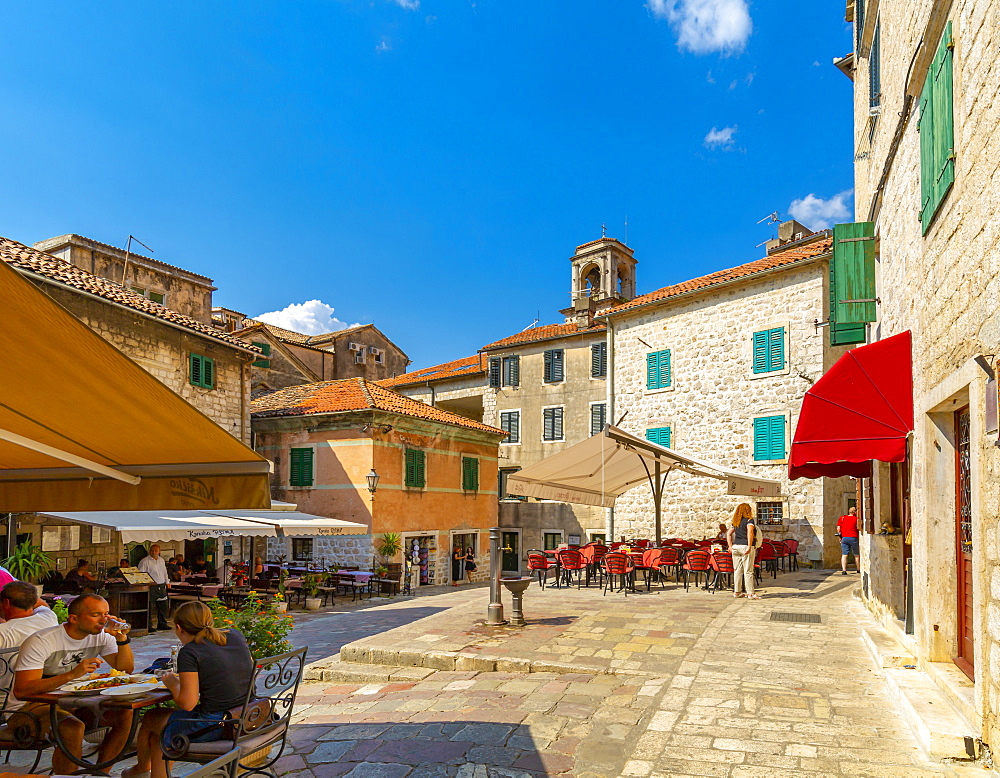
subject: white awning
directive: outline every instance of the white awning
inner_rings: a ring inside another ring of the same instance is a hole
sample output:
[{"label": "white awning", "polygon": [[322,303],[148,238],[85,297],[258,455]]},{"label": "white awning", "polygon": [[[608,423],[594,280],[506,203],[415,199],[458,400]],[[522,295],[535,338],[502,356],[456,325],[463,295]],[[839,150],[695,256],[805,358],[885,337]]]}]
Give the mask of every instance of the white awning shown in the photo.
[{"label": "white awning", "polygon": [[219,511],[211,514],[220,517],[227,517],[237,520],[265,523],[272,528],[279,537],[314,536],[364,535],[370,532],[366,524],[318,516],[292,510],[280,509],[269,511]]},{"label": "white awning", "polygon": [[727,481],[727,494],[761,497],[780,496],[780,482],[755,476],[692,457],[637,437],[610,425],[602,432],[509,476],[506,484],[509,494],[613,508],[617,496],[639,485],[651,484],[656,499],[658,490],[654,480],[657,475],[664,478],[675,469],[693,475]]},{"label": "white awning", "polygon": [[153,541],[166,542],[191,539],[242,536],[256,536],[275,537],[277,532],[273,524],[249,521],[197,511],[96,511],[92,512],[45,512],[43,516],[108,528],[120,532],[123,543]]}]

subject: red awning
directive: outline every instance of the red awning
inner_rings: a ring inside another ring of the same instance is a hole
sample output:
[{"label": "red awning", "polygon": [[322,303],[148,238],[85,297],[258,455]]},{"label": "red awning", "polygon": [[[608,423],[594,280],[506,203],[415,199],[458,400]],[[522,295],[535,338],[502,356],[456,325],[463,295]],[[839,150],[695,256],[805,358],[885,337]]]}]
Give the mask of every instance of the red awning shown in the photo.
[{"label": "red awning", "polygon": [[907,331],[881,341],[850,350],[805,394],[789,457],[789,475],[790,479],[846,476],[866,477],[871,475],[871,461],[900,462],[905,460],[907,435],[913,428],[911,333]]}]

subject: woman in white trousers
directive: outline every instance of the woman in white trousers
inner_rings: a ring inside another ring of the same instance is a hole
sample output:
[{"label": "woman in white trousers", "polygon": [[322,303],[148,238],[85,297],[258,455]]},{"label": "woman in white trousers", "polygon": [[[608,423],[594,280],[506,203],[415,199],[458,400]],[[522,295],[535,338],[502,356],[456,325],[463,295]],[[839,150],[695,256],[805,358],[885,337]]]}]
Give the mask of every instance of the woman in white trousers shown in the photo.
[{"label": "woman in white trousers", "polygon": [[747,599],[761,599],[754,591],[754,578],[755,544],[757,529],[754,523],[752,510],[749,504],[741,503],[735,510],[732,521],[727,533],[727,544],[733,560],[733,569],[734,597],[744,596],[741,590],[745,586]]}]

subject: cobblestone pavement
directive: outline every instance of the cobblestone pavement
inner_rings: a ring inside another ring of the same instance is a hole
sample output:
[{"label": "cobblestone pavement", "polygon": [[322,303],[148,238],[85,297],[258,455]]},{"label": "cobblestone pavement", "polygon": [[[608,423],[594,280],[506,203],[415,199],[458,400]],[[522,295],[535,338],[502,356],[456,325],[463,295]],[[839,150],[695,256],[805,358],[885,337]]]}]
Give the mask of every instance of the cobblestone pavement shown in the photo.
[{"label": "cobblestone pavement", "polygon": [[[675,587],[651,595],[603,597],[598,590],[528,591],[525,601],[529,617],[543,622],[523,629],[488,632],[469,623],[485,606],[484,590],[449,591],[422,598],[387,601],[352,613],[303,618],[292,637],[333,650],[354,635],[365,644],[376,629],[397,625],[377,642],[407,650],[422,636],[428,653],[440,644],[527,661],[550,655],[579,666],[594,661],[598,670],[568,672],[428,671],[424,680],[393,683],[306,682],[301,685],[288,750],[276,767],[285,778],[460,776],[464,778],[524,778],[541,775],[604,776],[729,776],[739,778],[818,776],[959,776],[992,774],[978,766],[929,764],[922,756],[901,717],[886,699],[884,684],[861,645],[858,622],[868,617],[849,591],[857,580],[809,571],[782,575],[759,602]],[[821,623],[771,622],[771,612],[819,614]],[[422,608],[436,611],[421,620]]]}]

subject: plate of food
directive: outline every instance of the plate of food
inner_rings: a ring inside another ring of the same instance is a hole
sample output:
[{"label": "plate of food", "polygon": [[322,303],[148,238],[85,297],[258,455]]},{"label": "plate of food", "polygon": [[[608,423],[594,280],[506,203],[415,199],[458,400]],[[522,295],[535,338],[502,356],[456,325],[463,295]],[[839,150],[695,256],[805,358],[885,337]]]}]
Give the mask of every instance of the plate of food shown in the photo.
[{"label": "plate of food", "polygon": [[165,688],[161,682],[155,680],[151,682],[139,683],[131,683],[103,689],[99,692],[103,696],[122,698],[142,695],[153,690]]},{"label": "plate of food", "polygon": [[155,683],[156,680],[154,676],[143,674],[129,674],[121,671],[113,670],[105,673],[92,673],[76,681],[63,685],[58,691],[82,695],[99,693],[104,690],[139,683]]}]

